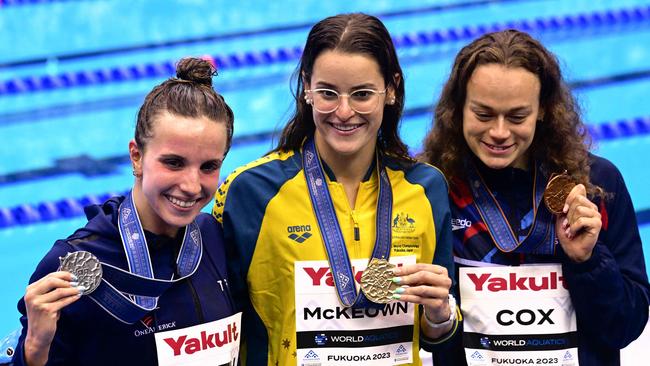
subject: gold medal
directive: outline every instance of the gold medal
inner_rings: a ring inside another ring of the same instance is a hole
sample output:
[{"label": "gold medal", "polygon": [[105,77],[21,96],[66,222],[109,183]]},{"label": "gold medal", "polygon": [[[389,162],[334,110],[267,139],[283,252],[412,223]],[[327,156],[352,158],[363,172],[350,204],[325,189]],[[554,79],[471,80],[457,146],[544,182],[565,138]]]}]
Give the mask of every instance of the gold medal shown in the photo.
[{"label": "gold medal", "polygon": [[571,190],[575,187],[575,183],[567,173],[561,173],[563,174],[556,175],[549,180],[543,195],[544,203],[551,213],[558,215],[563,213],[563,209],[566,200]]},{"label": "gold medal", "polygon": [[391,292],[400,286],[396,284],[391,280],[395,276],[392,270],[395,266],[384,259],[372,258],[368,266],[363,272],[360,283],[361,283],[361,288],[365,295],[370,301],[381,304],[389,303],[392,299],[393,292]]},{"label": "gold medal", "polygon": [[100,284],[102,277],[102,269],[101,264],[95,255],[86,251],[79,251],[75,252],[69,253],[64,257],[60,257],[60,271],[67,271],[77,276],[79,284],[85,286],[86,290],[82,293],[85,295],[89,294],[95,290]]}]

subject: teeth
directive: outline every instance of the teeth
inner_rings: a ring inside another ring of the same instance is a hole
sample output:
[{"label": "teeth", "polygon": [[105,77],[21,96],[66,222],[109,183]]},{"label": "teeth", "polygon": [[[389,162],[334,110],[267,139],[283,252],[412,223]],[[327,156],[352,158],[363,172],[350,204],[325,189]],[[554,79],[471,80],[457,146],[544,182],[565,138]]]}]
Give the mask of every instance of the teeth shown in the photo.
[{"label": "teeth", "polygon": [[183,201],[171,196],[166,196],[170,202],[181,207],[187,208],[193,206],[197,201],[198,200],[187,201]]},{"label": "teeth", "polygon": [[332,124],[333,127],[338,130],[343,131],[351,131],[359,127],[359,125],[347,124]]},{"label": "teeth", "polygon": [[510,147],[508,146],[499,146],[488,144],[487,145],[491,148],[497,150],[506,150]]}]

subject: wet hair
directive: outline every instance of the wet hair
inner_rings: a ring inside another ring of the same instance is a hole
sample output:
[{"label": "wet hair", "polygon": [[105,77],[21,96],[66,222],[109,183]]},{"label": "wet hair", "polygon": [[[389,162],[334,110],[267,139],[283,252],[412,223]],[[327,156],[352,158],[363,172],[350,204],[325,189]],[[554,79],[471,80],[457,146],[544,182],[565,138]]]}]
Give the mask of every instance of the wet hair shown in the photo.
[{"label": "wet hair", "polygon": [[537,121],[534,138],[528,150],[531,158],[540,163],[548,173],[560,173],[566,170],[575,180],[586,185],[591,192],[589,180],[588,153],[591,143],[586,126],[582,122],[578,105],[562,77],[561,71],[556,57],[539,42],[526,33],[515,30],[507,30],[484,35],[463,48],[456,56],[450,76],[443,89],[435,109],[434,126],[425,138],[423,151],[417,158],[438,166],[450,178],[465,178],[463,173],[467,167],[468,157],[474,156],[463,137],[463,110],[466,99],[467,85],[477,67],[483,65],[496,64],[511,68],[523,68],[538,77],[541,86],[539,99],[540,109],[543,113],[543,118]]},{"label": "wet hair", "polygon": [[[395,104],[385,104],[382,124],[379,131],[377,143],[379,151],[410,161],[407,147],[398,135],[398,127],[404,104],[404,90],[403,73],[399,64],[395,48],[389,33],[382,22],[376,17],[361,13],[341,14],[323,19],[313,26],[309,33],[299,64],[292,77],[295,88],[293,94],[295,101],[295,111],[283,130],[277,146],[273,151],[286,151],[300,149],[305,138],[313,136],[315,129],[311,105],[307,104],[304,97],[304,87],[303,78],[310,81],[317,56],[326,51],[335,51],[344,53],[365,55],[377,62],[386,86],[395,89]],[[399,80],[394,76],[399,74]]]},{"label": "wet hair", "polygon": [[135,140],[139,148],[144,150],[148,141],[153,135],[153,126],[158,115],[165,112],[182,117],[199,118],[204,117],[212,121],[226,123],[227,138],[225,155],[231,146],[233,133],[234,114],[221,95],[212,88],[212,77],[217,74],[217,70],[209,61],[198,58],[184,58],[176,66],[176,77],[170,78],[157,86],[146,96],[145,100],[138,113],[135,134]]}]

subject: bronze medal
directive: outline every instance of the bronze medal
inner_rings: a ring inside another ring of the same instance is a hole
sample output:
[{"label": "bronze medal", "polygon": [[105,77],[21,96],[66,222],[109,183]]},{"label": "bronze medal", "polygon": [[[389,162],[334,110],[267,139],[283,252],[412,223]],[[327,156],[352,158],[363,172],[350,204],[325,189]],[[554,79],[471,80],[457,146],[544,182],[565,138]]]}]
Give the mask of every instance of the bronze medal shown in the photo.
[{"label": "bronze medal", "polygon": [[392,270],[395,266],[384,259],[372,258],[368,266],[363,272],[360,283],[361,283],[361,288],[365,295],[370,301],[381,304],[389,303],[392,299],[393,292],[391,292],[400,286],[396,284],[391,280],[395,276]]},{"label": "bronze medal", "polygon": [[73,274],[77,277],[79,285],[83,285],[87,289],[82,293],[85,295],[89,294],[95,290],[100,284],[102,277],[102,268],[98,258],[91,253],[86,251],[78,251],[76,252],[69,253],[64,257],[60,257],[60,262],[59,271],[67,271]]},{"label": "bronze medal", "polygon": [[554,214],[559,215],[563,213],[563,209],[566,200],[571,190],[575,187],[575,183],[568,174],[564,173],[555,176],[550,179],[547,185],[543,195],[544,202],[549,211]]}]

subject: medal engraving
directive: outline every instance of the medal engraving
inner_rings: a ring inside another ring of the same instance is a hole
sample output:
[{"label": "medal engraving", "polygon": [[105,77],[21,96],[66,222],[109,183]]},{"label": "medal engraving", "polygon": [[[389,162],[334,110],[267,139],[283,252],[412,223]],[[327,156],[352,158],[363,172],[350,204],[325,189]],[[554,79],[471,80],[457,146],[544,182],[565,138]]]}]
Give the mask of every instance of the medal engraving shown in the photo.
[{"label": "medal engraving", "polygon": [[392,299],[391,296],[394,294],[391,292],[400,286],[391,281],[395,274],[391,269],[396,266],[383,259],[372,258],[368,266],[364,271],[361,278],[361,288],[365,295],[370,301],[381,304],[389,303]]},{"label": "medal engraving", "polygon": [[565,173],[554,176],[549,181],[543,195],[544,203],[551,213],[558,215],[562,213],[565,202],[570,192],[576,185],[574,181]]},{"label": "medal engraving", "polygon": [[75,275],[78,279],[79,285],[83,285],[87,289],[82,293],[85,295],[89,294],[95,290],[100,284],[102,277],[102,268],[100,263],[96,256],[89,252],[85,251],[78,251],[76,252],[68,253],[65,257],[59,258],[60,262],[59,271],[67,271]]}]

